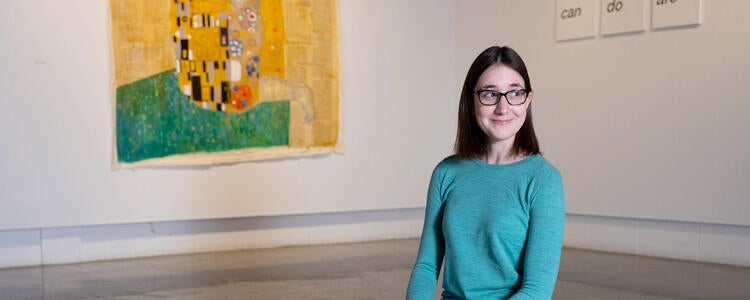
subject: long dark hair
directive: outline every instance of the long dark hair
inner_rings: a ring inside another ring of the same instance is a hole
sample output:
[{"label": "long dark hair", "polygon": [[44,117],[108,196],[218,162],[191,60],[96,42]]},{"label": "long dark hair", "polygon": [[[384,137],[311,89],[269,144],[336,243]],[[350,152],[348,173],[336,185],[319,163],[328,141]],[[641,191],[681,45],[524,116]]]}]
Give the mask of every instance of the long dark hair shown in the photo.
[{"label": "long dark hair", "polygon": [[[454,147],[455,154],[460,158],[475,158],[484,155],[488,152],[488,137],[481,129],[477,123],[474,115],[475,111],[474,102],[474,90],[479,78],[486,69],[493,65],[500,64],[507,66],[518,72],[523,78],[526,88],[530,93],[532,89],[528,73],[524,62],[517,52],[508,47],[492,46],[483,51],[474,61],[468,71],[461,92],[458,115],[458,126],[457,135]],[[510,151],[510,155],[530,155],[539,154],[540,150],[533,126],[531,108],[530,104],[525,121],[517,133],[512,147]]]}]

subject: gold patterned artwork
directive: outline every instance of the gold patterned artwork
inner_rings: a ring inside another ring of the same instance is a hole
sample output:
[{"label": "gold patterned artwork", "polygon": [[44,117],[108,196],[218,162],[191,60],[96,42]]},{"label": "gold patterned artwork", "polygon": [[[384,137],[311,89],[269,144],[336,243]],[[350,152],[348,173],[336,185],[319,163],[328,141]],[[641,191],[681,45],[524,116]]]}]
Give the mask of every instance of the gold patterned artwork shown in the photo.
[{"label": "gold patterned artwork", "polygon": [[335,0],[110,0],[114,64],[116,123],[115,149],[117,166],[224,163],[237,161],[333,152],[338,147],[339,103],[339,84],[336,7]]}]

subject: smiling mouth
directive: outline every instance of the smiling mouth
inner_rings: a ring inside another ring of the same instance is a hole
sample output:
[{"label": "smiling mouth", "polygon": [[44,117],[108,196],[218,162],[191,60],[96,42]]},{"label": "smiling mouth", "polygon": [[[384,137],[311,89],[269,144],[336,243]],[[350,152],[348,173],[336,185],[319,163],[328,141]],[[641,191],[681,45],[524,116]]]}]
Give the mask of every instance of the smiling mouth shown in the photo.
[{"label": "smiling mouth", "polygon": [[492,120],[491,119],[492,123],[499,125],[503,125],[507,124],[511,122],[511,120]]}]

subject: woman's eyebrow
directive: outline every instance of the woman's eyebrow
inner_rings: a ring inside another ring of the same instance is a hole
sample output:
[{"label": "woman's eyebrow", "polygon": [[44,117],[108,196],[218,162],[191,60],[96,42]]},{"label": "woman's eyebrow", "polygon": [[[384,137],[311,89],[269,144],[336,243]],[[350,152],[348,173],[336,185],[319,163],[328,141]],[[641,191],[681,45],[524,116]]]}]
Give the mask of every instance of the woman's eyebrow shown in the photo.
[{"label": "woman's eyebrow", "polygon": [[[498,90],[499,88],[499,87],[493,84],[488,84],[480,87],[479,90],[488,89],[494,89]],[[508,87],[513,88],[519,88],[523,89],[524,87],[522,84],[518,83],[513,83],[508,86]]]},{"label": "woman's eyebrow", "polygon": [[486,84],[488,85],[484,85],[480,87],[480,91],[482,89],[495,88],[496,90],[497,86],[493,84]]}]

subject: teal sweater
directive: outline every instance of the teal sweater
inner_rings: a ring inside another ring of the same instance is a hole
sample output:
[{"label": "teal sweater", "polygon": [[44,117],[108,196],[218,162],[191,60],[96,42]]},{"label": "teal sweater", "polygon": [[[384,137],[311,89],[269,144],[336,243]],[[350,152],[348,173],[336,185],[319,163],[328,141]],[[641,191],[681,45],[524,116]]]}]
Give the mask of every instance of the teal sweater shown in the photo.
[{"label": "teal sweater", "polygon": [[565,215],[563,187],[560,172],[540,155],[534,155],[514,163],[502,165],[491,165],[477,159],[464,160],[451,156],[439,163],[433,172],[428,192],[426,212],[419,252],[408,287],[407,299],[432,299],[441,266],[444,259],[443,299],[550,299],[555,285],[559,264]]}]

